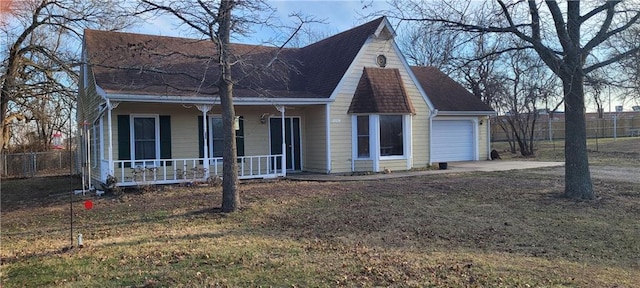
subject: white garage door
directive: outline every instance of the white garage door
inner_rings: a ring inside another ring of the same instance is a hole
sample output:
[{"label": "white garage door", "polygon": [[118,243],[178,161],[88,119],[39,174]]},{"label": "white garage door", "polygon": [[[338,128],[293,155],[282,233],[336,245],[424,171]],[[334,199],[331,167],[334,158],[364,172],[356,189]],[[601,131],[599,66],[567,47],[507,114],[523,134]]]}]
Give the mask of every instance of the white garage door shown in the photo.
[{"label": "white garage door", "polygon": [[468,161],[475,160],[474,151],[475,139],[474,135],[473,122],[469,120],[434,120],[432,124],[432,162],[463,161]]}]

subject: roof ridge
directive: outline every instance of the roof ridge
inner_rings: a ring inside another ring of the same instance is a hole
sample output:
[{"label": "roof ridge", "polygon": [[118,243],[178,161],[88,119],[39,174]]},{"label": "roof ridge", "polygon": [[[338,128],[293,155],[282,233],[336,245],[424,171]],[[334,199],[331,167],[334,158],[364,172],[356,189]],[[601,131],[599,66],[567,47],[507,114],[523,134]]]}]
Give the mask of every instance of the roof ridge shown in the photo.
[{"label": "roof ridge", "polygon": [[[118,34],[125,34],[129,36],[140,36],[154,38],[159,38],[179,40],[188,40],[194,43],[201,42],[210,42],[209,39],[202,39],[185,37],[175,36],[170,36],[140,33],[125,31],[115,31],[105,30],[89,29],[84,29],[84,34],[91,33]],[[279,46],[273,45],[248,44],[244,43],[229,43],[233,46],[257,47],[266,48],[280,49],[285,50],[297,50],[301,48],[294,48],[286,47],[280,48]]]},{"label": "roof ridge", "polygon": [[334,39],[342,36],[349,33],[353,33],[355,30],[359,30],[365,28],[365,26],[371,25],[374,23],[378,22],[377,26],[376,24],[376,29],[385,18],[386,20],[386,16],[382,16],[373,20],[352,28],[338,33],[331,36],[305,46],[300,49],[304,49],[324,42],[333,41]]}]

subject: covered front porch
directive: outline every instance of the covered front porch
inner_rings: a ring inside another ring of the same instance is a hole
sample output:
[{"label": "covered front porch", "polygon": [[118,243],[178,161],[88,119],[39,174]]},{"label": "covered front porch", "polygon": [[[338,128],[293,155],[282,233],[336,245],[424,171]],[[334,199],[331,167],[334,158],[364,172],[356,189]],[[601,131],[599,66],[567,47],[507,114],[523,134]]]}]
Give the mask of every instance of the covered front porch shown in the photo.
[{"label": "covered front porch", "polygon": [[[223,177],[223,160],[221,151],[220,122],[221,111],[215,109],[214,105],[206,104],[185,105],[173,103],[151,103],[143,105],[136,103],[109,101],[104,107],[103,113],[91,124],[86,124],[81,132],[84,144],[81,148],[87,162],[83,163],[87,176],[96,188],[102,185],[129,186],[188,183],[214,181]],[[310,112],[312,116],[325,110],[324,105],[310,106],[297,106],[285,114],[285,107],[280,105],[253,105],[236,107],[236,137],[237,153],[236,162],[239,179],[270,179],[286,176],[289,171],[303,171],[304,142],[322,145],[322,141],[303,141],[305,124],[325,123],[321,120],[308,122],[303,121]],[[322,133],[312,133],[315,137]]]},{"label": "covered front porch", "polygon": [[[111,164],[105,160],[101,161],[103,171],[113,171],[113,173],[103,173],[101,179],[102,183],[111,183],[117,186],[136,186],[143,185],[206,182],[223,177],[223,157],[210,158],[164,159],[148,161],[116,160]],[[286,176],[286,166],[282,165],[285,159],[283,155],[260,155],[256,156],[242,156],[237,158],[238,179],[268,179]]]}]

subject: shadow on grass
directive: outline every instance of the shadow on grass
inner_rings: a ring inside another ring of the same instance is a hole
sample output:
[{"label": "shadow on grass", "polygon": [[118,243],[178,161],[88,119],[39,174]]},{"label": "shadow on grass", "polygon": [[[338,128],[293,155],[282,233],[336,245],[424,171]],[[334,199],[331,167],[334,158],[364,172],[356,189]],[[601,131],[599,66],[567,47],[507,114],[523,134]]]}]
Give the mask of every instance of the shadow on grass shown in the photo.
[{"label": "shadow on grass", "polygon": [[5,265],[25,261],[36,259],[40,259],[44,257],[68,254],[77,252],[78,250],[83,248],[73,246],[63,246],[65,247],[53,250],[44,251],[36,253],[31,253],[19,256],[9,257],[4,257],[0,258],[0,265]]},{"label": "shadow on grass", "polygon": [[578,201],[563,197],[561,183],[555,175],[531,175],[526,172],[496,172],[492,173],[478,173],[453,177],[418,177],[407,180],[386,180],[375,183],[349,184],[348,193],[335,193],[329,197],[311,199],[294,206],[283,207],[283,212],[270,216],[270,220],[257,233],[277,233],[297,239],[321,239],[340,242],[348,245],[358,243],[372,247],[428,251],[470,250],[491,253],[495,252],[549,259],[561,259],[574,262],[598,264],[607,263],[621,267],[638,266],[635,256],[637,251],[634,238],[637,230],[638,209],[633,207],[640,204],[639,197],[624,197],[626,189],[639,189],[639,185],[596,182],[596,188],[604,192],[604,200]]}]

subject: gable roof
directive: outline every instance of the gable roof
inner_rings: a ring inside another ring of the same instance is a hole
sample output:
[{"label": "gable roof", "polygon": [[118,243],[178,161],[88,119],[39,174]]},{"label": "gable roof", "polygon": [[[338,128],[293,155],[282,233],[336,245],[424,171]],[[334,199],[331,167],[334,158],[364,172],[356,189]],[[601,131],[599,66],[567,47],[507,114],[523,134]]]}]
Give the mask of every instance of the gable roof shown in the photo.
[{"label": "gable roof", "polygon": [[415,110],[403,84],[399,69],[389,69],[365,67],[348,111],[348,113],[390,113],[415,114]]},{"label": "gable roof", "polygon": [[[86,29],[84,37],[84,50],[96,84],[108,94],[115,94],[119,97],[130,97],[127,95],[210,97],[217,94],[216,82],[219,75],[214,44],[207,40],[92,30]],[[254,98],[322,99],[328,100],[368,39],[385,32],[387,37],[393,37],[395,32],[383,16],[372,21],[301,48],[283,48],[255,45],[231,44],[231,49],[239,64],[231,66],[234,79],[234,98]],[[356,92],[352,111],[376,111],[380,113],[414,113],[414,109],[407,96],[398,73],[391,69],[365,68]],[[491,108],[475,97],[459,84],[434,67],[411,67],[413,74],[428,98],[439,111],[494,112]]]},{"label": "gable roof", "polygon": [[438,68],[431,66],[411,66],[411,70],[432,103],[440,111],[490,112],[495,111],[489,106],[476,97],[461,85],[457,82],[442,72]]},{"label": "gable roof", "polygon": [[[194,39],[92,30],[85,30],[85,46],[97,85],[107,92],[125,94],[148,95],[203,96],[217,94],[216,82],[219,76],[214,47],[210,41]],[[242,80],[237,83],[234,91],[236,97],[246,97],[261,93],[267,95],[274,93],[287,95],[294,94],[298,97],[314,97],[303,91],[295,91],[287,87],[289,75],[295,71],[295,61],[291,61],[291,49],[279,51],[274,47],[252,45],[232,44],[230,49],[244,62],[233,66],[232,74]],[[273,59],[278,59],[273,62],[274,69],[268,73],[246,73],[258,66],[265,66]],[[288,66],[294,69],[283,69]]]},{"label": "gable roof", "polygon": [[[215,95],[217,91],[216,82],[219,75],[216,63],[216,49],[211,41],[194,39],[92,30],[85,30],[84,42],[87,54],[97,85],[108,93],[148,95],[197,96]],[[384,20],[384,16],[377,19],[302,48],[283,48],[254,45],[232,44],[231,49],[239,62],[232,69],[234,79],[239,79],[234,88],[234,97],[328,98],[368,38],[375,33]],[[262,68],[270,65],[268,71]]]},{"label": "gable roof", "polygon": [[321,95],[330,95],[335,89],[342,77],[345,73],[368,38],[375,33],[384,20],[383,16],[372,21],[307,46],[301,49],[302,75],[307,76],[305,80],[305,86],[309,92]]}]

